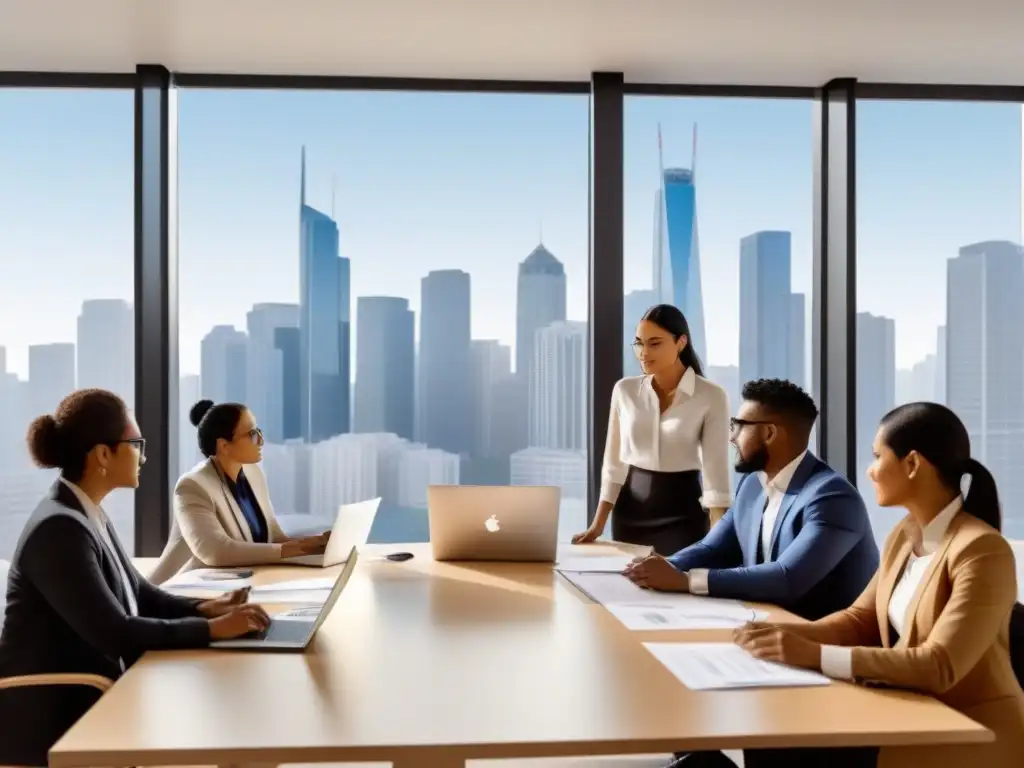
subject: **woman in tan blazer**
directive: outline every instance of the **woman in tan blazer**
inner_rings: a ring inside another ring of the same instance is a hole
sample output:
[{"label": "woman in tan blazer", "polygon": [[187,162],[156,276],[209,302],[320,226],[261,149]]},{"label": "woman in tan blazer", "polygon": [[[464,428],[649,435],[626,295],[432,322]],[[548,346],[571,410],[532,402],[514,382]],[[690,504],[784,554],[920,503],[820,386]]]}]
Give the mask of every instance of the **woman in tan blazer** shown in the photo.
[{"label": "woman in tan blazer", "polygon": [[[1024,764],[1024,694],[1012,670],[1009,647],[1009,621],[1017,596],[1013,551],[1000,533],[1001,516],[996,485],[990,473],[970,455],[970,441],[963,423],[949,408],[932,403],[911,403],[886,414],[874,442],[875,459],[868,471],[880,506],[903,506],[909,513],[888,537],[876,576],[853,606],[816,622],[804,624],[752,625],[737,632],[737,641],[757,657],[822,671],[832,677],[914,690],[929,694],[995,732],[995,742],[981,745],[882,748],[877,761],[881,768],[1018,768]],[[963,477],[970,480],[966,496],[960,496]]]},{"label": "woman in tan blazer", "polygon": [[230,567],[273,563],[289,557],[323,552],[328,534],[301,538],[290,538],[282,530],[274,514],[265,477],[258,464],[262,457],[263,436],[252,413],[243,405],[234,403],[213,404],[210,400],[201,400],[191,408],[190,421],[197,427],[199,447],[206,460],[180,478],[174,490],[174,515],[171,536],[150,579],[158,585],[178,573],[200,567]]}]

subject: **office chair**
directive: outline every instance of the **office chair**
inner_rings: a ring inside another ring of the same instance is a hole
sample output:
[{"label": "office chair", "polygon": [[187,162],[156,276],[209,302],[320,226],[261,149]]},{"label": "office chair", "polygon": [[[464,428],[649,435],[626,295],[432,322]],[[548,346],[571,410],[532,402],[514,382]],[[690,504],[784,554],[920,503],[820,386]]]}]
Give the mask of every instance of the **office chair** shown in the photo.
[{"label": "office chair", "polygon": [[[84,686],[96,689],[103,693],[111,687],[112,683],[109,679],[97,675],[68,673],[59,674],[39,674],[0,678],[0,691],[21,688],[40,686]],[[6,578],[9,565],[6,561],[0,560],[0,582],[6,590]],[[0,602],[0,630],[2,630],[4,614],[5,600]],[[0,765],[0,768],[17,768],[13,766]]]}]

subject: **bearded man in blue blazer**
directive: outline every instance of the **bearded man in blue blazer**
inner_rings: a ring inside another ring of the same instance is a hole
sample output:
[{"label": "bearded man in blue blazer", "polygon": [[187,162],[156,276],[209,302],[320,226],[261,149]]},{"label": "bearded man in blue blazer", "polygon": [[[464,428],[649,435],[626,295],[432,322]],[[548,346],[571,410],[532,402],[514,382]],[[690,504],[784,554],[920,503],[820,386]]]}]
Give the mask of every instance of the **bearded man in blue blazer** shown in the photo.
[{"label": "bearded man in blue blazer", "polygon": [[731,425],[731,440],[737,453],[736,471],[744,474],[737,487],[734,504],[703,540],[665,559],[654,555],[630,564],[625,574],[639,585],[656,590],[683,592],[774,604],[805,619],[814,620],[850,606],[868,584],[878,567],[879,554],[863,500],[847,479],[808,451],[810,434],[819,413],[811,397],[799,387],[786,380],[766,379],[746,383],[742,392],[743,401]]}]

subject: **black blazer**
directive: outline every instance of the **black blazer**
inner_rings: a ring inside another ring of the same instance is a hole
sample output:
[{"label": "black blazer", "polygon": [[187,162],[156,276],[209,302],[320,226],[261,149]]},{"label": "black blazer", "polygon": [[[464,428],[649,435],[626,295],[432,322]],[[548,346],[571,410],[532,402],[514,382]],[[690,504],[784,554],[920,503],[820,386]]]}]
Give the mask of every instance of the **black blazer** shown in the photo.
[{"label": "black blazer", "polygon": [[[197,614],[198,601],[174,596],[150,584],[132,565],[111,526],[110,536],[136,597],[139,616],[130,615],[124,585],[108,548],[104,545],[73,491],[59,480],[29,518],[16,547],[9,572],[6,615],[0,640],[0,677],[47,673],[89,673],[115,679],[147,650],[205,647],[209,642],[208,622]],[[0,764],[45,765],[48,748],[98,699],[99,691],[78,687],[56,686],[0,690]]]}]

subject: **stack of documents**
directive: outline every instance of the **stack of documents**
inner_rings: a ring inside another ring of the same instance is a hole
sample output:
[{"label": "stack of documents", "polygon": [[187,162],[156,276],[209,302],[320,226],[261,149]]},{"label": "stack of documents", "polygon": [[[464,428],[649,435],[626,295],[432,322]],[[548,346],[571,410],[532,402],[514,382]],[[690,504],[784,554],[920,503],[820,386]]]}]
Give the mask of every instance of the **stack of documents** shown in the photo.
[{"label": "stack of documents", "polygon": [[644,643],[645,647],[690,690],[706,690],[769,687],[800,687],[829,685],[831,680],[819,673],[756,659],[740,647],[731,643]]},{"label": "stack of documents", "polygon": [[562,575],[588,597],[601,604],[630,630],[731,629],[766,618],[766,614],[754,610],[737,601],[678,593],[660,592],[641,588],[620,573],[600,572],[563,572]]},{"label": "stack of documents", "polygon": [[174,594],[201,595],[207,594],[211,599],[240,588],[250,587],[249,602],[268,604],[324,605],[336,580],[331,577],[294,580],[252,587],[250,579],[233,579],[210,581],[202,580],[202,571],[193,571],[178,575],[167,581],[161,588]]},{"label": "stack of documents", "polygon": [[556,565],[556,569],[562,572],[598,572],[621,573],[633,559],[630,555],[600,555],[598,556],[580,556],[560,558]]},{"label": "stack of documents", "polygon": [[210,569],[198,569],[176,575],[161,585],[162,589],[173,593],[198,592],[207,592],[222,594],[251,585],[251,578],[225,578],[229,571]]},{"label": "stack of documents", "polygon": [[255,587],[251,590],[249,600],[255,603],[321,605],[325,603],[335,582],[335,578],[327,577],[287,581]]}]

